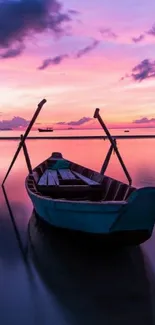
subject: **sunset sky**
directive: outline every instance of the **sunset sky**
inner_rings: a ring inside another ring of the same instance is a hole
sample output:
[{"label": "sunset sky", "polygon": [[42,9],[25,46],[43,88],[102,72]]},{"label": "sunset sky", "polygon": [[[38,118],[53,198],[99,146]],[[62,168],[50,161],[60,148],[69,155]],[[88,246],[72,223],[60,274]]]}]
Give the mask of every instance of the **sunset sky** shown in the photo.
[{"label": "sunset sky", "polygon": [[[0,0],[0,86],[1,90],[0,101],[0,120],[12,120],[14,116],[30,119],[39,101],[44,97],[48,101],[40,115],[37,122],[50,125],[62,122],[78,121],[84,117],[92,117],[96,107],[100,108],[105,121],[111,126],[150,126],[155,125],[155,8],[155,0],[121,0],[109,1],[99,0],[93,1],[71,0],[59,3],[55,0]],[[77,123],[81,126],[87,126],[94,125],[90,119]]]}]

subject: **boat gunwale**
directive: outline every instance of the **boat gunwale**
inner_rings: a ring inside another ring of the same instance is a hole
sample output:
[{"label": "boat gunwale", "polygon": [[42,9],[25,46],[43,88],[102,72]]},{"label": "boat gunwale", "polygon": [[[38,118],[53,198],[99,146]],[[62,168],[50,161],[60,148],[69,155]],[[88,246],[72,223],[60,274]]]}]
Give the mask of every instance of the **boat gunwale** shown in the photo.
[{"label": "boat gunwale", "polygon": [[92,204],[101,205],[113,205],[111,206],[119,205],[123,205],[123,206],[127,204],[128,202],[126,200],[112,201],[107,201],[101,200],[103,201],[98,201],[80,200],[73,200],[58,198],[57,199],[47,196],[44,195],[40,193],[40,195],[38,192],[36,193],[30,189],[26,180],[26,185],[25,185],[28,192],[32,193],[35,196],[43,200],[46,200],[55,202],[70,203],[87,204],[94,205]]},{"label": "boat gunwale", "polygon": [[[33,176],[33,173],[32,174],[28,174],[25,181],[25,185],[28,192],[37,197],[40,199],[55,202],[75,204],[75,203],[82,204],[87,204],[91,205],[95,204],[98,205],[102,205],[107,206],[105,205],[111,206],[109,205],[114,206],[120,205],[120,207],[125,205],[127,204],[127,200],[110,200],[106,201],[106,200],[97,201],[83,200],[56,198],[48,197],[50,196],[40,193],[42,192],[39,193],[38,189],[34,190],[30,189],[28,182],[29,178],[29,176]],[[101,175],[98,171],[92,170],[87,167],[80,165],[77,163],[69,160],[62,157],[61,159],[66,161],[72,164],[75,164],[84,169],[86,169],[93,173],[95,172],[96,173],[100,176],[106,177],[110,180],[118,181],[120,184],[129,186],[128,185],[128,184],[122,182],[110,177],[106,175]],[[53,158],[51,159],[51,156],[50,156],[34,168],[32,172],[37,172],[38,167],[39,168],[49,160],[56,160],[57,162],[58,158]],[[134,189],[137,190],[137,188]]]}]

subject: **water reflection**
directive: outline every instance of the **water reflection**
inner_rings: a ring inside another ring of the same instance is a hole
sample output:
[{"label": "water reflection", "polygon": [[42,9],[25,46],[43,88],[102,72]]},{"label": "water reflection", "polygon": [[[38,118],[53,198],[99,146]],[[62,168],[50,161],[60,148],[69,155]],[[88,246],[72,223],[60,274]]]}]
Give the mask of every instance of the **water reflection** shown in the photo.
[{"label": "water reflection", "polygon": [[[72,160],[89,168],[99,171],[103,163],[106,154],[109,148],[109,142],[101,140],[68,140],[64,141],[54,140],[27,140],[27,146],[33,167],[40,163],[43,160],[50,156],[53,151],[61,151],[65,158]],[[143,171],[145,171],[145,184],[151,185],[155,185],[154,173],[155,159],[155,150],[152,149],[155,147],[155,139],[140,139],[136,140],[118,140],[117,142],[120,152],[127,167],[132,177],[134,186],[142,186],[144,185],[141,181],[143,180]],[[11,195],[20,188],[24,196],[24,177],[26,176],[27,172],[25,160],[23,156],[23,152],[21,152],[9,176],[10,184],[10,188],[12,188]],[[1,157],[0,176],[1,181],[3,179],[14,154],[17,148],[18,142],[14,141],[0,141],[0,149],[3,153],[3,157]],[[113,155],[106,173],[107,174],[113,177],[126,182],[126,178],[121,168],[116,155]]]},{"label": "water reflection", "polygon": [[[155,272],[154,253],[154,245],[155,235],[142,246],[145,254],[145,262],[143,258],[143,251],[139,248],[116,251],[102,251],[94,245],[90,248],[81,238],[78,242],[73,238],[66,238],[65,234],[54,232],[50,233],[50,244],[45,232],[35,228],[35,218],[31,218],[33,240],[38,253],[39,253],[37,265],[34,275],[29,271],[29,276],[25,276],[21,255],[15,235],[4,196],[0,191],[1,212],[0,217],[0,257],[2,274],[5,279],[3,289],[5,294],[0,296],[0,308],[7,306],[5,318],[12,305],[15,310],[14,319],[18,318],[19,300],[21,304],[24,317],[20,316],[20,322],[13,322],[19,324],[31,324],[31,312],[33,303],[37,305],[35,313],[42,324],[54,323],[59,324],[121,324],[143,324],[153,325],[150,289],[155,298],[154,287]],[[39,140],[35,141],[26,141],[33,166],[45,159],[54,151],[61,151],[65,157],[93,169],[99,171],[109,146],[107,141],[96,140],[88,141],[49,141],[45,142]],[[25,190],[24,183],[27,171],[22,152],[6,182],[6,192],[12,212],[24,249],[27,245],[27,226],[32,210],[32,205]],[[155,159],[155,153],[152,149],[155,140],[118,141],[120,151],[133,179],[133,184],[138,186],[149,185],[155,185],[154,173]],[[4,177],[17,146],[17,142],[1,141],[0,148],[3,153],[0,169],[0,181]],[[121,180],[126,180],[115,155],[113,155],[108,169],[107,174]],[[37,292],[45,282],[45,291],[41,289],[41,295]],[[39,273],[39,279],[35,286],[34,281]],[[30,318],[27,322],[25,315]],[[29,294],[29,287],[33,287]],[[28,309],[24,315],[26,305]],[[29,267],[25,267],[27,273]],[[9,323],[2,321],[4,325]],[[35,251],[31,248],[30,252]]]},{"label": "water reflection", "polygon": [[[7,206],[11,222],[12,222],[13,227],[16,237],[17,241],[23,257],[26,262],[27,250],[26,246],[25,248],[22,239],[22,234],[26,233],[25,232],[25,229],[22,227],[18,228],[18,226],[16,223],[15,217],[11,206],[11,202],[10,202],[4,185],[2,185],[2,190],[5,200],[6,206]],[[9,239],[10,237],[10,223],[8,219],[6,217],[5,219],[4,213],[3,214],[2,225],[5,236],[7,235]],[[19,203],[13,208],[18,208],[21,214],[21,216],[24,208],[24,206]],[[9,253],[9,261],[12,262],[10,259],[10,250]],[[5,252],[5,257],[7,257],[6,250]],[[12,257],[14,257],[14,255],[15,254],[11,254]],[[17,250],[13,250],[13,253],[16,251]],[[1,206],[3,212],[3,207],[2,205],[2,207]],[[4,259],[4,256],[3,257]]]},{"label": "water reflection", "polygon": [[139,187],[151,186],[155,186],[155,174],[152,173],[151,169],[148,169],[147,166],[139,166],[139,169],[137,170],[136,177],[136,181],[139,185]]},{"label": "water reflection", "polygon": [[36,220],[34,214],[31,219],[29,228],[31,241],[37,268],[40,273],[41,277],[46,284],[48,289],[54,294],[57,300],[64,309],[66,316],[75,324],[127,324],[153,324],[149,282],[145,268],[142,251],[138,248],[115,250],[102,249],[97,245],[89,245],[86,241],[74,239],[61,231],[50,229],[43,223]]}]

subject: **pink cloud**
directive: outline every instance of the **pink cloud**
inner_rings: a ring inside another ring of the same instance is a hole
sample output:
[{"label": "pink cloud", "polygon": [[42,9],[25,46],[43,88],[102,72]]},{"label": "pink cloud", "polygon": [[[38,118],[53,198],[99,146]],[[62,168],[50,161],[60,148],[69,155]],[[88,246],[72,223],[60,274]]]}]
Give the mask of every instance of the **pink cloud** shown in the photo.
[{"label": "pink cloud", "polygon": [[[21,116],[27,120],[30,119],[37,105],[41,98],[47,98],[47,104],[41,113],[37,121],[46,125],[50,124],[54,125],[59,121],[74,121],[78,120],[83,116],[92,116],[96,107],[100,107],[105,120],[111,125],[120,125],[120,123],[131,123],[136,117],[139,112],[145,116],[146,109],[153,110],[154,96],[154,86],[149,83],[145,89],[145,97],[150,96],[150,100],[144,98],[144,93],[141,88],[136,87],[131,81],[126,81],[122,83],[118,82],[120,78],[127,71],[131,71],[132,67],[136,64],[135,58],[129,50],[122,50],[122,48],[118,48],[114,51],[108,49],[92,52],[90,56],[85,56],[80,60],[76,60],[72,58],[63,61],[61,65],[54,66],[54,69],[46,69],[43,74],[36,70],[36,66],[40,66],[41,58],[42,57],[28,54],[21,57],[17,60],[14,58],[8,61],[0,62],[1,76],[1,92],[0,111],[7,111],[11,120],[12,116]],[[91,121],[87,126],[92,128]],[[127,52],[130,56],[125,56]]]}]

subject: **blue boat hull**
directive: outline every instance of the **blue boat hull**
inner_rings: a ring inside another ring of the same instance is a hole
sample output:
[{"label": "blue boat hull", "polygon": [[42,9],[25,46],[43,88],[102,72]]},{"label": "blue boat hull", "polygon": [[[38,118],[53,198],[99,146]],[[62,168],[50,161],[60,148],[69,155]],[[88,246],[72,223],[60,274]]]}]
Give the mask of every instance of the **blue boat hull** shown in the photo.
[{"label": "blue boat hull", "polygon": [[83,203],[78,202],[74,202],[59,200],[54,200],[46,198],[42,198],[32,193],[28,193],[31,199],[35,210],[37,214],[44,220],[53,226],[67,229],[85,232],[92,233],[108,233],[111,226],[118,217],[118,213],[121,208],[123,203],[114,204],[110,202],[106,204],[102,205],[99,203],[93,203],[89,204],[83,200]]},{"label": "blue boat hull", "polygon": [[[88,245],[93,250],[96,244],[100,248],[104,249],[109,248],[109,246],[115,247],[118,246],[135,246],[141,244],[146,241],[151,237],[151,232],[147,230],[120,231],[117,231],[105,234],[106,233],[91,233],[75,230],[64,228],[57,227],[52,225],[47,221],[44,220],[38,215],[34,209],[32,216],[33,222],[35,222],[35,233],[36,231],[42,235],[48,238],[68,238],[72,242],[79,242],[80,239],[80,245]],[[34,229],[33,228],[32,235],[33,236]],[[31,224],[31,219],[30,222]]]},{"label": "blue boat hull", "polygon": [[93,236],[104,237],[104,240],[108,241],[112,241],[129,244],[138,244],[148,239],[152,233],[155,221],[155,188],[144,188],[138,190],[132,194],[126,202],[91,202],[83,201],[79,202],[75,201],[58,200],[39,196],[27,189],[35,210],[37,216],[48,224],[56,228],[60,228],[67,231],[73,231],[77,234],[87,234]]}]

